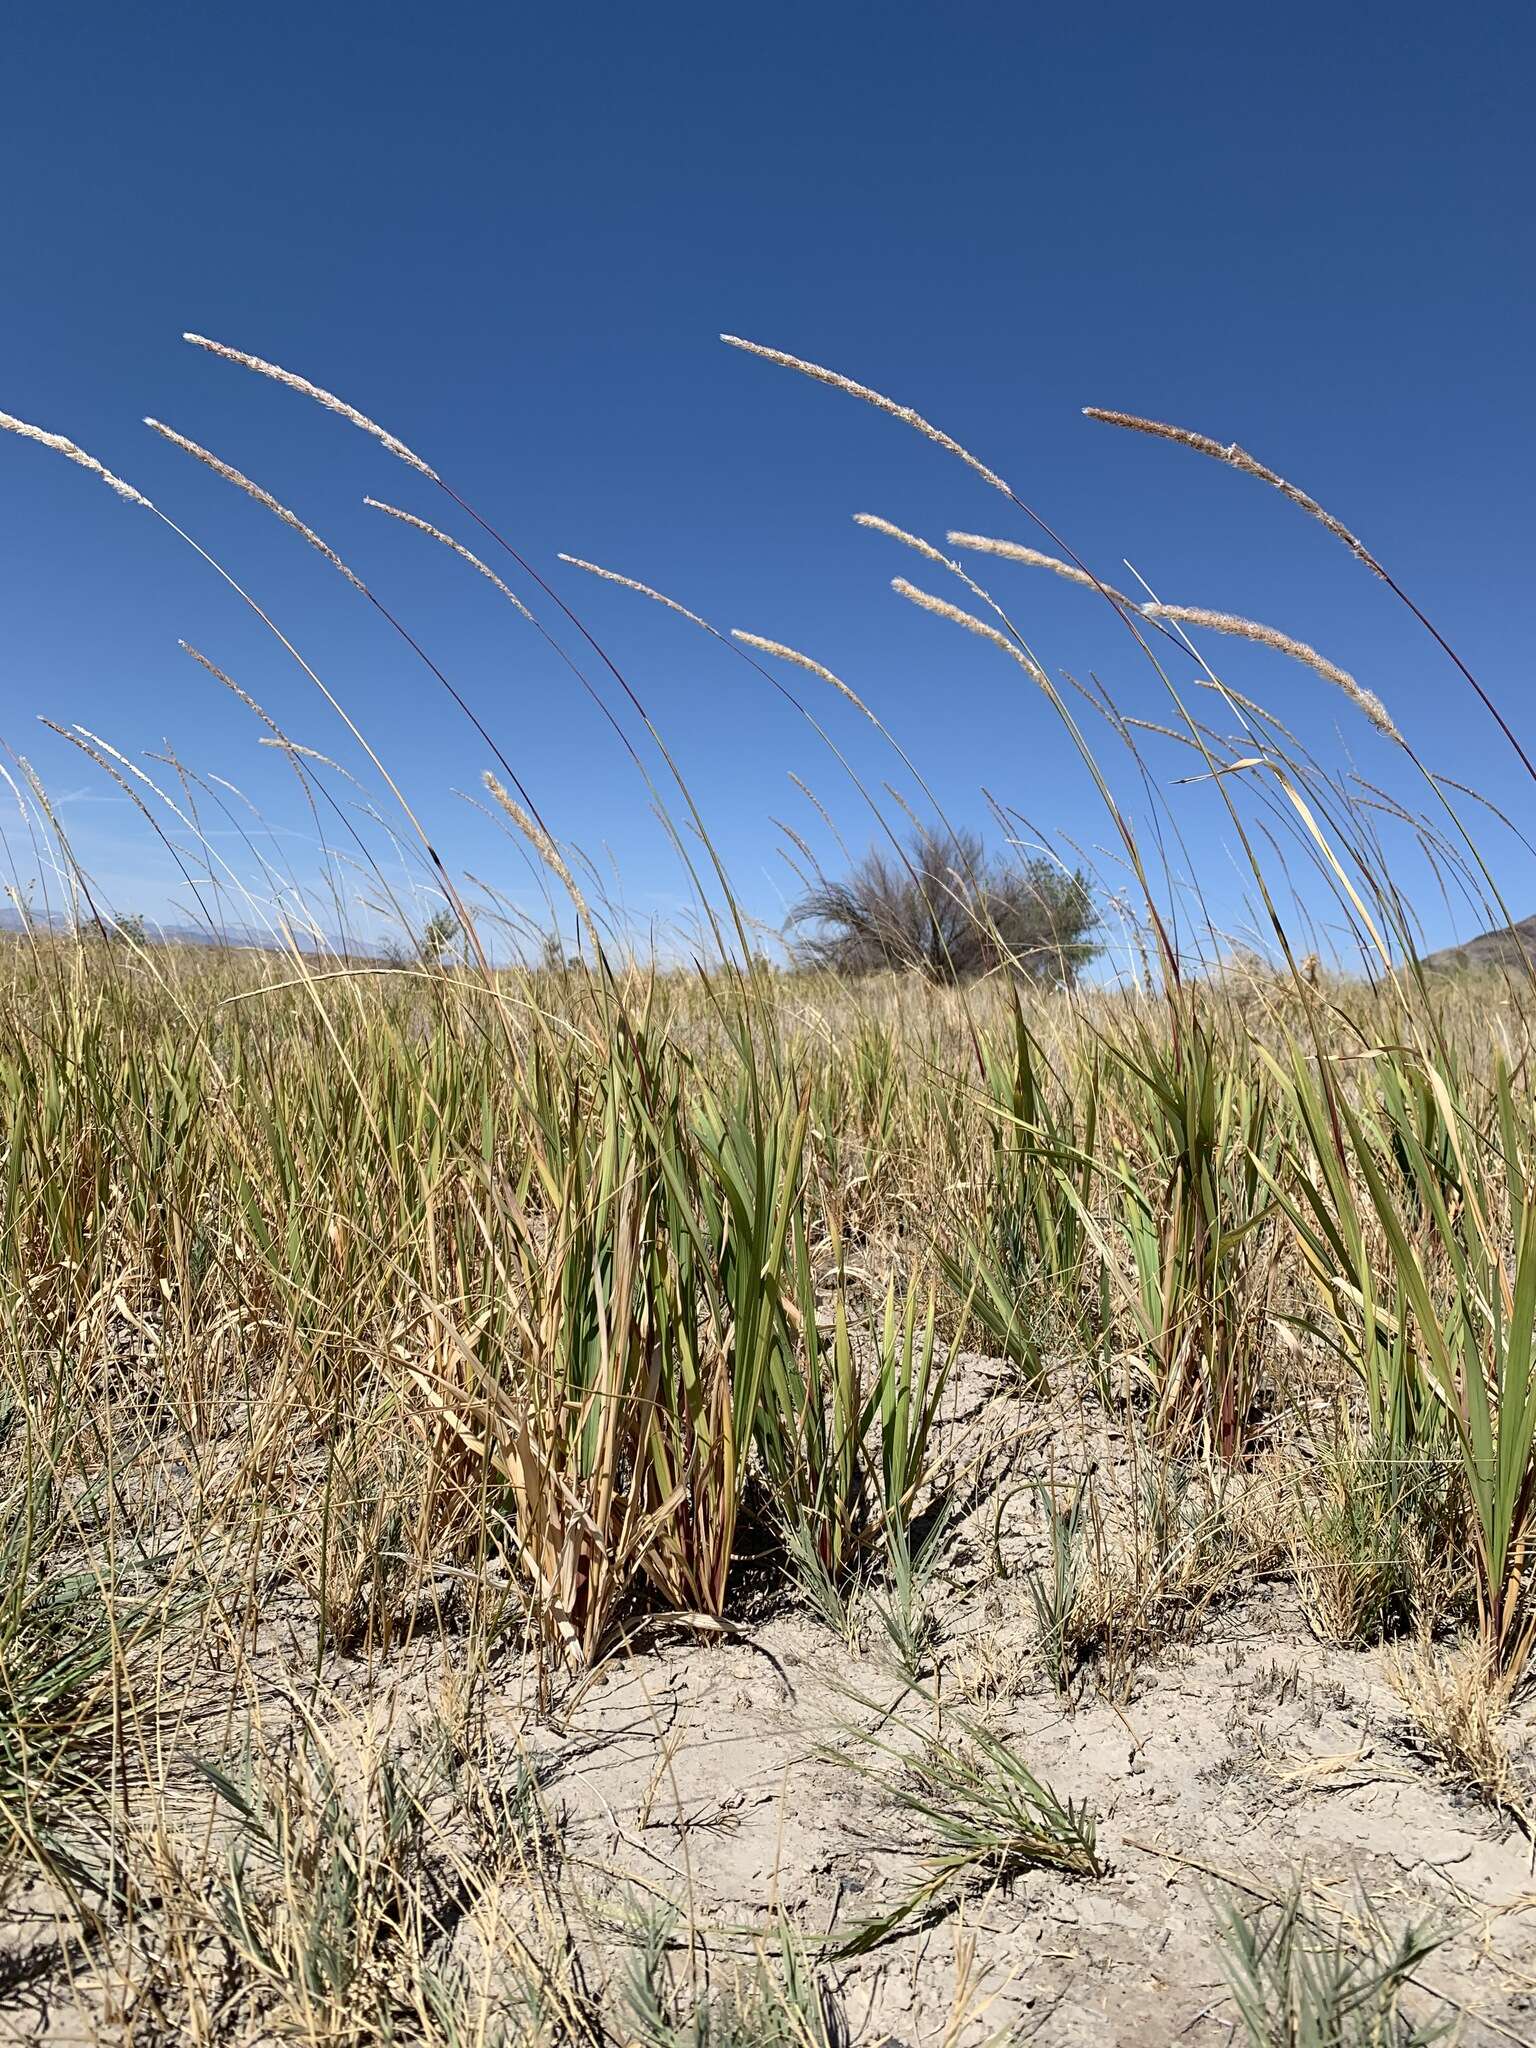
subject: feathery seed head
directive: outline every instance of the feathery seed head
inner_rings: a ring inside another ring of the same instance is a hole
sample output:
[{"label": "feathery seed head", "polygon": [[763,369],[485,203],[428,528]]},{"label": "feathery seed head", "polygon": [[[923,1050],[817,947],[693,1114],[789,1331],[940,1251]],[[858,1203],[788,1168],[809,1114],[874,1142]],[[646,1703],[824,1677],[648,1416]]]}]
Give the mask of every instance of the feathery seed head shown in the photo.
[{"label": "feathery seed head", "polygon": [[861,513],[854,515],[854,523],[866,529],[878,532],[912,549],[936,565],[953,570],[958,567],[924,538],[912,534],[878,515]]},{"label": "feathery seed head", "polygon": [[490,581],[517,611],[532,623],[536,623],[529,609],[501,578],[463,544],[422,518],[386,502],[367,496],[363,501],[366,507],[378,510],[436,540],[451,550]]},{"label": "feathery seed head", "polygon": [[826,807],[806,782],[795,771],[789,770],[787,775],[791,781],[814,807],[833,836],[838,837],[837,830]]},{"label": "feathery seed head", "polygon": [[891,587],[900,595],[921,608],[950,621],[996,645],[1018,662],[1041,687],[1049,688],[1048,679],[1036,663],[1001,631],[961,608],[912,584],[904,578],[895,578]]},{"label": "feathery seed head", "polygon": [[1267,646],[1307,666],[1341,690],[1385,737],[1403,743],[1402,736],[1381,700],[1346,671],[1308,644],[1274,628],[1252,620],[1199,607],[1153,603],[1144,604],[1140,609],[1146,618],[1194,626]]},{"label": "feathery seed head", "polygon": [[832,671],[802,652],[781,643],[738,629],[732,629],[731,638],[770,656],[786,661],[825,681],[841,693],[862,713],[873,720],[873,715],[856,692]]},{"label": "feathery seed head", "polygon": [[218,682],[229,690],[242,702],[266,722],[275,733],[278,729],[275,724],[244,688],[198,649],[184,640],[179,640],[177,645]]},{"label": "feathery seed head", "polygon": [[1007,483],[960,444],[911,408],[901,405],[877,391],[828,368],[735,335],[721,334],[721,340],[728,345],[784,367],[795,370],[813,380],[844,392],[899,420],[958,458],[996,489],[1011,497],[1013,492]]},{"label": "feathery seed head", "polygon": [[191,332],[184,332],[182,339],[223,360],[240,365],[308,397],[379,441],[390,453],[433,481],[439,482],[438,474],[408,447],[365,415],[332,393],[302,377],[266,360]]},{"label": "feathery seed head", "polygon": [[151,778],[118,749],[99,735],[77,721],[73,729],[117,762],[140,781],[152,787]]},{"label": "feathery seed head", "polygon": [[1233,463],[1239,466],[1250,460],[1235,443],[1223,444],[1211,437],[1170,423],[1160,422],[1111,409],[1085,406],[1083,415],[1098,422],[1174,442],[1221,461]]},{"label": "feathery seed head", "polygon": [[1181,445],[1253,477],[1278,491],[1306,515],[1315,519],[1352,551],[1366,567],[1385,580],[1385,571],[1363,542],[1314,498],[1259,461],[1235,442],[1224,444],[1200,432],[1110,409],[1086,406],[1083,415],[1095,421]]},{"label": "feathery seed head", "polygon": [[1134,601],[1113,587],[1102,583],[1085,570],[1023,544],[999,538],[951,530],[946,536],[952,544],[965,549],[1044,569],[1076,584],[1108,596],[1116,603],[1134,609],[1138,608]]},{"label": "feathery seed head", "polygon": [[27,756],[16,754],[15,758],[42,813],[56,833],[61,829],[44,784]]},{"label": "feathery seed head", "polygon": [[143,423],[163,438],[195,458],[269,510],[316,549],[359,592],[368,596],[367,587],[324,540],[266,490],[205,448],[152,417],[146,416]]},{"label": "feathery seed head", "polygon": [[274,736],[264,736],[258,739],[259,745],[280,750],[291,757],[301,757],[315,762],[335,772],[361,790],[363,785],[343,765],[315,748],[295,741],[281,734]]},{"label": "feathery seed head", "polygon": [[276,735],[275,744],[285,746],[289,744],[279,725],[253,696],[198,649],[183,639],[177,644],[212,677],[227,689],[268,727],[271,734]]},{"label": "feathery seed head", "polygon": [[757,650],[795,665],[840,689],[845,687],[834,673],[812,658],[785,644],[739,629],[732,629],[731,638]]},{"label": "feathery seed head", "polygon": [[492,772],[487,769],[481,778],[486,789],[565,887],[583,921],[590,925],[590,917],[583,896],[558,848],[548,832],[519,805]]},{"label": "feathery seed head", "polygon": [[0,410],[0,429],[48,448],[95,475],[126,502],[154,510],[151,501],[131,485],[117,476],[67,437],[49,431]]},{"label": "feathery seed head", "polygon": [[597,578],[630,590],[661,605],[698,626],[718,639],[724,637],[706,620],[663,593],[637,580],[568,553],[560,552],[558,559]]}]

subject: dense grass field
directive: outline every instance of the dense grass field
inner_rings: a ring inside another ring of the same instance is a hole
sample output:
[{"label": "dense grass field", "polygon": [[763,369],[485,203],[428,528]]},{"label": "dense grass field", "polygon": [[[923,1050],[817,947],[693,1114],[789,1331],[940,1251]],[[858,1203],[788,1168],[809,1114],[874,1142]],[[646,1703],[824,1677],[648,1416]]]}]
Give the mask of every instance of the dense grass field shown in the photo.
[{"label": "dense grass field", "polygon": [[[1398,749],[1424,805],[1394,815],[1494,923],[1509,917],[1463,813],[1368,691],[1302,642],[1227,615],[1134,603],[1062,556],[964,533],[939,546],[886,528],[958,592],[898,591],[1005,653],[1077,741],[1133,889],[1137,972],[1060,987],[1010,968],[997,933],[980,976],[775,968],[714,859],[700,809],[631,693],[626,714],[655,759],[708,942],[691,968],[636,963],[572,850],[556,846],[487,734],[489,795],[560,890],[572,943],[520,967],[423,843],[444,916],[389,960],[281,942],[265,950],[163,944],[102,913],[38,781],[16,763],[18,813],[66,884],[72,930],[37,917],[0,949],[0,2015],[17,2039],[821,2044],[840,2039],[1330,2043],[1521,2039],[1536,1969],[1525,1844],[1536,1466],[1536,1133],[1530,976],[1429,973],[1380,841],[1381,793],[1330,770],[1195,654],[1191,633],[1256,640],[1345,695]],[[1172,937],[1165,875],[1118,794],[1142,740],[1113,704],[1055,682],[960,562],[988,555],[1066,575],[1118,611],[1154,666],[1172,639],[1208,686],[1197,714],[1169,683],[1166,729],[1223,788],[1273,933],[1267,956]],[[187,785],[74,735],[206,887],[233,896]],[[1285,870],[1253,820],[1289,836],[1354,949],[1337,967],[1295,955]],[[1281,491],[1385,576],[1354,536],[1242,452],[1156,429]],[[323,826],[330,769],[268,721]],[[754,640],[776,676],[837,682],[802,654]],[[936,428],[845,384],[960,457]],[[425,462],[347,413],[435,487]]]}]

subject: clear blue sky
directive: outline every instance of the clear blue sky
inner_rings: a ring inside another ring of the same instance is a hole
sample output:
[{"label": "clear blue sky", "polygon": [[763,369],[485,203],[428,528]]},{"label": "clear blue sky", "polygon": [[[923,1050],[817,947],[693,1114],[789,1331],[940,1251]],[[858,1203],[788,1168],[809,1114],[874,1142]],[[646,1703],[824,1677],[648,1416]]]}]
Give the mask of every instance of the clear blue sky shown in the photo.
[{"label": "clear blue sky", "polygon": [[[147,492],[238,572],[357,715],[453,862],[534,900],[515,851],[452,792],[477,787],[486,752],[383,623],[290,533],[137,424],[153,413],[247,469],[337,546],[471,697],[561,836],[616,859],[633,913],[675,915],[681,882],[630,762],[543,646],[461,564],[360,506],[370,490],[472,534],[421,481],[305,402],[182,346],[191,327],[280,361],[341,392],[420,450],[542,567],[616,654],[680,757],[750,907],[775,922],[793,885],[770,816],[786,817],[834,861],[831,838],[786,777],[804,775],[861,847],[872,827],[815,738],[743,665],[656,610],[558,567],[565,548],[652,581],[710,617],[801,645],[838,670],[884,714],[954,814],[984,822],[981,783],[1046,827],[1100,845],[1105,825],[1064,738],[1003,657],[904,606],[885,586],[912,561],[848,520],[870,509],[939,539],[949,525],[1035,536],[974,478],[889,420],[718,345],[727,328],[835,365],[921,408],[1003,471],[1106,578],[1129,557],[1164,598],[1250,613],[1315,642],[1378,692],[1429,759],[1529,819],[1531,789],[1444,657],[1343,550],[1260,487],[1189,455],[1088,424],[1085,402],[1143,411],[1242,441],[1356,526],[1432,614],[1530,741],[1532,626],[1534,17],[1527,6],[1295,5],[465,7],[26,7],[8,16],[0,130],[0,408],[68,433]],[[34,714],[85,723],[131,755],[162,743],[243,787],[307,859],[298,792],[250,717],[176,651],[181,635],[228,668],[302,740],[360,764],[327,709],[217,581],[162,528],[43,451],[0,436],[0,736],[35,760],[112,902],[163,916],[186,897],[144,825]],[[1096,670],[1133,710],[1163,716],[1150,675],[1088,594],[997,563],[989,574],[1051,669]],[[1366,775],[1394,773],[1388,750],[1324,683],[1265,654],[1223,646],[1224,669],[1338,759],[1337,725]],[[1239,916],[1220,816],[1197,791],[1186,799],[1191,857],[1223,915]],[[908,782],[851,708],[799,679],[864,773]],[[1493,841],[1518,915],[1536,906],[1536,873],[1512,841]],[[1431,939],[1449,935],[1445,911],[1424,901]]]}]

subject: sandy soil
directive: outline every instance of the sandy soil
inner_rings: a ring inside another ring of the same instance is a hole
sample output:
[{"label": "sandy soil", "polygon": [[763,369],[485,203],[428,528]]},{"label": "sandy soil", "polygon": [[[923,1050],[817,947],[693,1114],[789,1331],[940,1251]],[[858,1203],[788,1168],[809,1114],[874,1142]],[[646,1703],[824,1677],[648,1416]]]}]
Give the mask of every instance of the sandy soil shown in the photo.
[{"label": "sandy soil", "polygon": [[[1419,2010],[1456,2009],[1465,2043],[1536,2042],[1536,1889],[1531,1844],[1516,1825],[1450,1784],[1423,1750],[1386,1673],[1391,1650],[1341,1651],[1314,1638],[1281,1571],[1218,1595],[1177,1641],[1155,1650],[1116,1700],[1086,1683],[1065,1703],[1050,1686],[1038,1657],[1028,1574],[1045,1556],[1046,1526],[1029,1481],[1049,1469],[1117,1455],[1114,1430],[1084,1431],[1071,1414],[1022,1411],[1004,1370],[973,1361],[956,1377],[957,1415],[980,1500],[955,1531],[931,1590],[936,1645],[916,1689],[900,1674],[879,1619],[868,1613],[853,1645],[779,1590],[725,1637],[654,1636],[539,1711],[513,1658],[483,1701],[486,1752],[508,1766],[531,1759],[562,1844],[562,1893],[600,1974],[638,1911],[668,1904],[718,1976],[785,1912],[808,1939],[841,1938],[894,1904],[922,1874],[923,1839],[897,1798],[901,1761],[868,1744],[871,1733],[899,1749],[974,1720],[1013,1744],[1039,1779],[1093,1809],[1107,1874],[1091,1879],[1032,1869],[1007,1883],[973,1888],[866,1956],[820,1963],[859,2044],[969,2042],[1223,2044],[1237,2037],[1214,1935],[1222,1897],[1269,1898],[1301,1870],[1323,1904],[1354,1913],[1361,1885],[1391,1924],[1428,1917],[1451,1934],[1422,1970]],[[407,1748],[429,1741],[452,1643],[419,1637],[380,1668],[332,1658],[324,1687],[340,1719],[363,1712]],[[115,2038],[98,1993],[16,1969],[0,1982],[0,2036],[17,2040]],[[217,1723],[200,1716],[168,1771],[191,1801],[190,1756]],[[1517,1748],[1531,1739],[1533,1711],[1517,1706],[1506,1733]],[[116,2039],[176,2038],[122,2022]]]}]

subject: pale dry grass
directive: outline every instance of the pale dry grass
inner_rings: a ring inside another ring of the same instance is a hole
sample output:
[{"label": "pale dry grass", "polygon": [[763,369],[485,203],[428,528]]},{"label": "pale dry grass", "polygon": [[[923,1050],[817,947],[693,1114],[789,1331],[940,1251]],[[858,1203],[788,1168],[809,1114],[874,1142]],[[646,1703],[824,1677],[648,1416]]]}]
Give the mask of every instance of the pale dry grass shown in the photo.
[{"label": "pale dry grass", "polygon": [[1466,1789],[1502,1813],[1516,1818],[1528,1834],[1533,1828],[1529,1790],[1510,1753],[1503,1731],[1510,1711],[1512,1687],[1508,1677],[1491,1667],[1486,1653],[1476,1644],[1446,1648],[1422,1639],[1388,1661],[1388,1676],[1420,1740],[1451,1783]]}]

